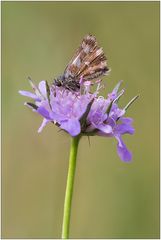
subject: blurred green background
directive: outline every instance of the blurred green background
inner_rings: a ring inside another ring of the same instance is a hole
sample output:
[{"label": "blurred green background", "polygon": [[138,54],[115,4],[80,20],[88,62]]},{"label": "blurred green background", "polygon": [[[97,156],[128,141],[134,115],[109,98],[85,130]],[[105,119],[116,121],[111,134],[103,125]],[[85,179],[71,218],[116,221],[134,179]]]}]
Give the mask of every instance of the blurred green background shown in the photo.
[{"label": "blurred green background", "polygon": [[2,238],[59,238],[61,234],[62,215],[67,173],[70,138],[52,125],[48,125],[40,135],[36,132],[42,120],[40,116],[34,113],[23,105],[27,99],[18,94],[18,90],[31,90],[26,77],[30,76],[38,83],[42,78],[51,82],[53,78],[62,73],[65,67],[84,36],[88,33],[94,34],[108,57],[109,66],[112,70],[109,77],[104,78],[106,88],[101,94],[105,96],[116,85],[119,80],[124,80],[122,87],[126,89],[125,95],[120,101],[120,105],[124,106],[133,96],[140,93],[140,98],[128,111],[127,116],[134,117],[134,125],[136,132],[134,136],[123,136],[128,147],[133,153],[133,162],[128,164],[121,161],[117,155],[115,139],[92,137],[90,147],[87,138],[83,138],[80,144],[77,165],[72,211],[70,237],[75,238],[159,238],[159,2],[2,2],[2,114],[3,119],[2,188]]}]

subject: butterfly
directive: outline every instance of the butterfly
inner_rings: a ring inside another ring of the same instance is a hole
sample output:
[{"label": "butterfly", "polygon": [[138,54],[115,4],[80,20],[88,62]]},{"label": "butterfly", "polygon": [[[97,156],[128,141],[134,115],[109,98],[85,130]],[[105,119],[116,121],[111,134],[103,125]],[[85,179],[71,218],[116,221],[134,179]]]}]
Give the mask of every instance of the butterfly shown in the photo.
[{"label": "butterfly", "polygon": [[82,81],[90,81],[99,77],[105,75],[109,72],[109,68],[107,66],[107,59],[101,47],[99,47],[97,42],[95,36],[91,35],[88,35],[84,37],[80,46],[67,66],[64,71],[63,75],[59,76],[58,78],[54,80],[54,85],[59,87],[63,87],[71,91],[78,91],[80,88],[80,79],[82,79]]}]

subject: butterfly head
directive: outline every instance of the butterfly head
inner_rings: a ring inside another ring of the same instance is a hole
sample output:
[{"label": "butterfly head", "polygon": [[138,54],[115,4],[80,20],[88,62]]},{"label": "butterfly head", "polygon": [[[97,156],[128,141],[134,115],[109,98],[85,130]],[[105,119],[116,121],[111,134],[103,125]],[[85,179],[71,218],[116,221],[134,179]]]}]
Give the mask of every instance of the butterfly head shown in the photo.
[{"label": "butterfly head", "polygon": [[60,87],[64,85],[64,75],[61,75],[55,79],[54,80],[54,85]]}]

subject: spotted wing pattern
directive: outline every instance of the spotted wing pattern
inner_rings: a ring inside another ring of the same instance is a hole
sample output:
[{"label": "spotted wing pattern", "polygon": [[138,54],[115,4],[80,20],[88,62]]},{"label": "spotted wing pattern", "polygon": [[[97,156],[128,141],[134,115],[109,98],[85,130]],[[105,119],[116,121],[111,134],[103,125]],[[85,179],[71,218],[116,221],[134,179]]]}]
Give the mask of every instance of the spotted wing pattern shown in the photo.
[{"label": "spotted wing pattern", "polygon": [[71,60],[67,66],[64,72],[64,75],[65,79],[72,78],[78,80],[82,77],[84,81],[94,79],[102,75],[106,75],[109,70],[107,66],[107,60],[102,49],[98,45],[95,37],[91,35],[88,35],[84,37],[80,46]]}]

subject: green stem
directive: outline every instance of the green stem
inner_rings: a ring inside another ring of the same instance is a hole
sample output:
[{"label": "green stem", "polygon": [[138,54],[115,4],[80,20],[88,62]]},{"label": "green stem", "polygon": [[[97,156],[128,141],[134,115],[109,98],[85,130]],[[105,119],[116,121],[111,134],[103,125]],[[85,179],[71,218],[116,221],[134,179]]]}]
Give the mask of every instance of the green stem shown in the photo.
[{"label": "green stem", "polygon": [[69,237],[70,218],[71,212],[71,207],[73,191],[74,180],[76,165],[76,161],[78,146],[80,138],[80,136],[79,136],[72,138],[71,143],[71,144],[69,160],[69,165],[68,172],[66,189],[64,205],[63,223],[62,228],[62,239],[68,239]]}]

